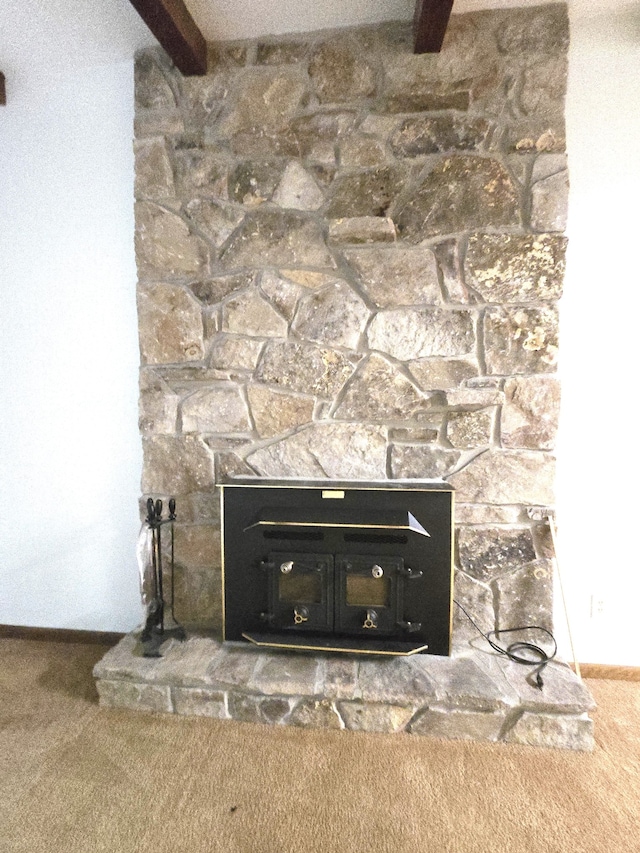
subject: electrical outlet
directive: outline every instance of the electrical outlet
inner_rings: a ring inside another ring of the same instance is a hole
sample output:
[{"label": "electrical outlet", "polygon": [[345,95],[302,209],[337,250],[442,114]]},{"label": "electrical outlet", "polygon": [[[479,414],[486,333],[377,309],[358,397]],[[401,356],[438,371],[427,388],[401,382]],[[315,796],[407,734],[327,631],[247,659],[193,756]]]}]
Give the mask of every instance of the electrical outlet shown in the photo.
[{"label": "electrical outlet", "polygon": [[590,615],[593,620],[601,617],[605,614],[606,608],[604,595],[600,594],[592,594],[591,598]]}]

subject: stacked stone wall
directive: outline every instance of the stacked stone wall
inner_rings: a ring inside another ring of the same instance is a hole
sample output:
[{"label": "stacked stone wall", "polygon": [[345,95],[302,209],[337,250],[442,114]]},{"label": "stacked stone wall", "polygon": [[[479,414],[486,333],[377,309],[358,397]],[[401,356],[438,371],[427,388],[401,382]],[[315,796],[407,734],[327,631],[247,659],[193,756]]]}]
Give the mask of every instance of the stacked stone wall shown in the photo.
[{"label": "stacked stone wall", "polygon": [[[186,623],[220,626],[220,531],[216,482],[228,474],[348,479],[445,478],[456,487],[456,594],[485,629],[526,623],[551,624],[551,563],[547,529],[530,507],[553,504],[554,446],[559,405],[557,308],[564,272],[567,177],[563,119],[568,31],[565,5],[453,15],[441,54],[413,56],[410,24],[403,23],[212,46],[209,75],[184,79],[159,49],[142,52],[136,61],[136,242],[141,359],[140,425],[144,447],[143,496],[176,495],[180,523],[176,530],[177,614]],[[455,638],[465,641],[473,630],[458,613]]]}]

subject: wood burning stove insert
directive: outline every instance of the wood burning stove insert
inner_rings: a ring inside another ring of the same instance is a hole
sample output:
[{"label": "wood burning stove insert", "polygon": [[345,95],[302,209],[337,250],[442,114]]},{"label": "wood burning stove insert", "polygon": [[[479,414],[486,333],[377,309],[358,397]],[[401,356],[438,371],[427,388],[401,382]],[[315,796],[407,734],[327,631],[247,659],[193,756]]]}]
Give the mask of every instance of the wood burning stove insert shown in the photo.
[{"label": "wood burning stove insert", "polygon": [[222,484],[223,630],[225,640],[248,640],[257,645],[395,655],[421,653],[449,655],[451,641],[453,489],[447,483],[387,481],[375,483],[284,480],[276,481],[257,478],[233,478]]}]

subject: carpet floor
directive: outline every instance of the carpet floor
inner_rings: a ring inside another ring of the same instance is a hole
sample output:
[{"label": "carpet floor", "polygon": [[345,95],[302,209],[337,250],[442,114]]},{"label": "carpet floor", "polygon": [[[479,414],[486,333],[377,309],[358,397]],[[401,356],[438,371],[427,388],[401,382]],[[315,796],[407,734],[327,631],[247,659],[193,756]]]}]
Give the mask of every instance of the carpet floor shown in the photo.
[{"label": "carpet floor", "polygon": [[431,740],[419,737],[270,727],[242,723],[99,709],[91,674],[92,666],[106,651],[105,647],[6,639],[0,641],[0,853],[307,853],[626,853],[640,850],[640,682],[589,680],[588,685],[597,702],[594,752],[589,754],[514,746]]}]

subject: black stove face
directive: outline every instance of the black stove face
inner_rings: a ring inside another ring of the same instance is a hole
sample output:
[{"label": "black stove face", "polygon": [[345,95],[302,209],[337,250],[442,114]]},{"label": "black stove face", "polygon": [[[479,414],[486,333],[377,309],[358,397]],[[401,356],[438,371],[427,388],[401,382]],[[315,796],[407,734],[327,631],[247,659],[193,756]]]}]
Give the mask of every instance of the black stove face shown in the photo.
[{"label": "black stove face", "polygon": [[452,582],[452,489],[445,484],[412,485],[388,483],[371,485],[312,483],[251,480],[230,482],[222,486],[224,594],[224,638],[230,640],[249,639],[259,644],[290,647],[294,646],[381,653],[411,653],[418,651],[449,655]]}]

